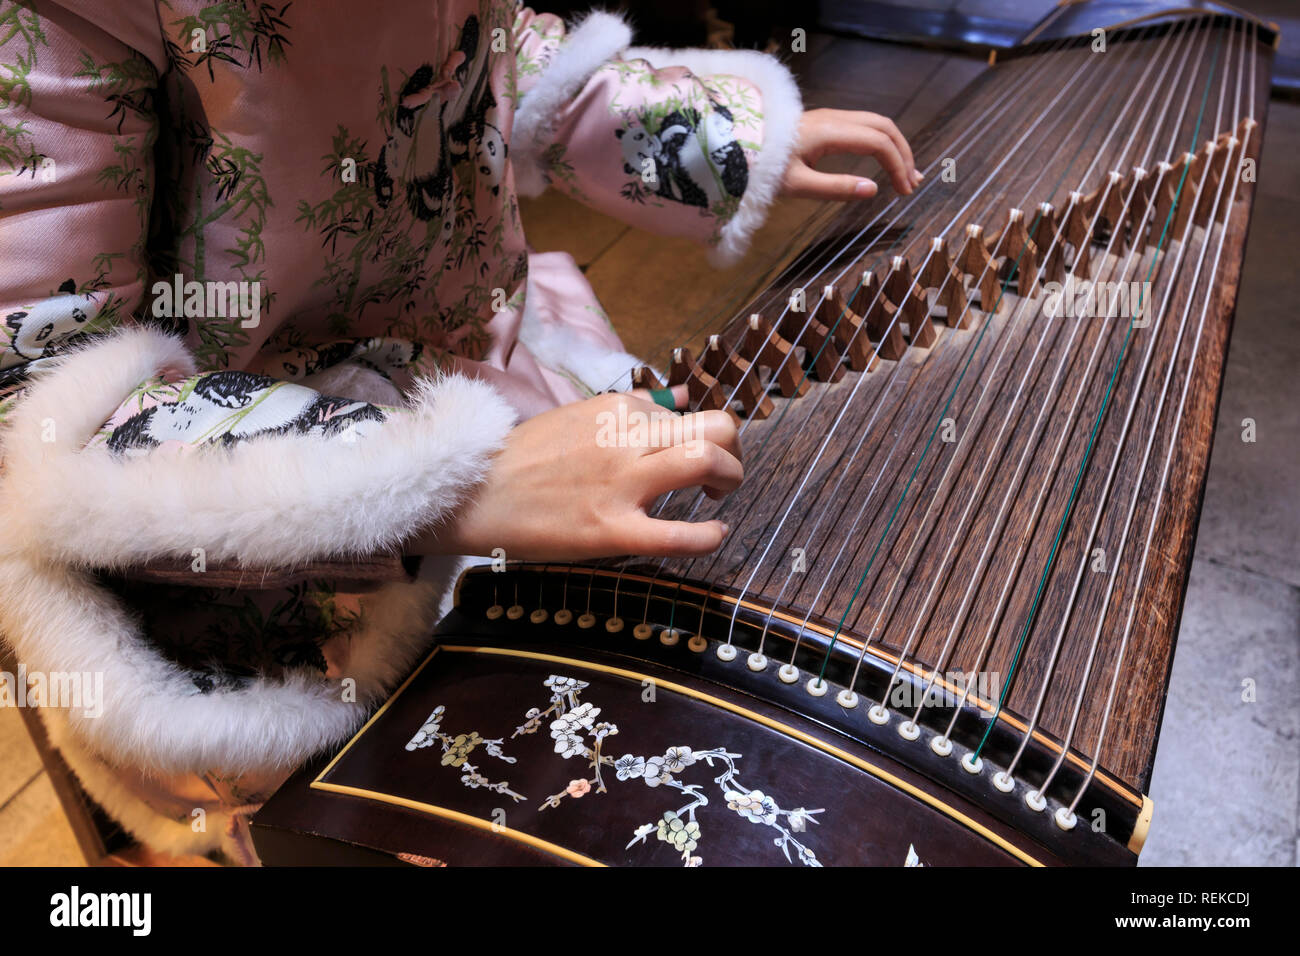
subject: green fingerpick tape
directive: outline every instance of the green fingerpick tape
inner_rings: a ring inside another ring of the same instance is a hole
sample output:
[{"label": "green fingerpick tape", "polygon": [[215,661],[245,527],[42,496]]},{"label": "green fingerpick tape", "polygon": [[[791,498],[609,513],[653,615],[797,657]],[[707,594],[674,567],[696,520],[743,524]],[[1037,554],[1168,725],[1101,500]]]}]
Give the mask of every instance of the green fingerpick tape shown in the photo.
[{"label": "green fingerpick tape", "polygon": [[676,410],[674,397],[671,389],[667,388],[655,389],[650,391],[650,397],[655,403],[669,410]]}]

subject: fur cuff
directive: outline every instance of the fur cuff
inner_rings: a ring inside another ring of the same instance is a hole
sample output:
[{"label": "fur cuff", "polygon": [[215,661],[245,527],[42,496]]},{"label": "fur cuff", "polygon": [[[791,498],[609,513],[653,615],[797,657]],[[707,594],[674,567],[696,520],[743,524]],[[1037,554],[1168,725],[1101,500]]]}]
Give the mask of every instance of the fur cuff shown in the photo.
[{"label": "fur cuff", "polygon": [[526,92],[514,117],[510,148],[517,192],[529,198],[540,195],[547,186],[545,151],[552,138],[557,117],[567,103],[575,98],[595,71],[629,45],[632,39],[631,29],[618,15],[596,10],[567,30],[566,38],[533,87]]},{"label": "fur cuff", "polygon": [[[215,772],[226,774],[263,773],[293,769],[309,756],[344,740],[364,719],[370,707],[392,689],[428,648],[446,578],[433,573],[423,580],[389,585],[362,598],[361,624],[351,637],[353,650],[345,677],[355,682],[349,695],[341,680],[327,680],[306,671],[296,671],[280,680],[261,680],[199,693],[190,673],[166,659],[140,635],[134,616],[86,572],[56,566],[22,555],[0,555],[0,628],[29,672],[102,675],[102,694],[93,711],[70,707],[44,710],[66,725],[80,746],[111,764],[165,774]],[[87,789],[99,800],[103,795],[87,779]]]},{"label": "fur cuff", "polygon": [[743,77],[755,85],[760,92],[764,129],[762,150],[749,168],[748,183],[736,213],[721,229],[718,242],[709,252],[710,263],[721,268],[733,265],[744,257],[754,234],[764,223],[771,205],[777,198],[785,172],[797,142],[799,126],[803,111],[802,100],[797,84],[788,69],[773,56],[750,50],[679,50],[633,46],[622,53],[624,59],[644,59],[656,68],[682,66],[703,79],[713,74]]},{"label": "fur cuff", "polygon": [[69,731],[64,714],[51,708],[42,708],[41,717],[50,741],[96,804],[138,841],[158,852],[176,856],[192,855],[201,856],[222,849],[235,858],[224,839],[228,816],[209,813],[208,826],[196,831],[188,820],[171,819],[156,811],[128,788],[107,764],[85,750]]},{"label": "fur cuff", "polygon": [[103,445],[83,446],[134,387],[167,367],[189,369],[179,341],[152,329],[126,329],[73,354],[35,379],[0,436],[5,468],[0,476],[0,556],[21,551],[45,561],[78,567],[117,568],[158,558],[188,558],[201,547],[207,560],[284,568],[318,558],[360,556],[397,548],[404,539],[438,521],[472,492],[514,423],[514,411],[488,384],[454,375],[420,382],[410,408],[394,414],[374,431],[350,441],[316,435],[257,436],[230,447],[210,445],[179,453],[159,452],[133,460],[115,457]]}]

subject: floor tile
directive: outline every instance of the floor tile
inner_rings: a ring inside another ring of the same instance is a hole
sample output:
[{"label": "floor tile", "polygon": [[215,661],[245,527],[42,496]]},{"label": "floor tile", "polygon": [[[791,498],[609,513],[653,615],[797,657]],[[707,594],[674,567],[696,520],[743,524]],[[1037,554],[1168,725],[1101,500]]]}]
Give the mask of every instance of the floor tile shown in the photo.
[{"label": "floor tile", "polygon": [[[1256,203],[1243,272],[1198,540],[1198,554],[1300,586],[1300,504],[1296,496],[1300,462],[1300,347],[1295,308],[1300,292],[1295,265],[1295,250],[1300,247],[1300,199],[1262,198]],[[1244,419],[1255,421],[1255,443],[1242,441]]]},{"label": "floor tile", "polygon": [[1295,200],[1300,197],[1300,162],[1295,161],[1300,152],[1300,104],[1273,99],[1270,103],[1264,131],[1264,150],[1258,169],[1258,195]]},{"label": "floor tile", "polygon": [[837,38],[823,49],[805,54],[809,59],[807,64],[799,63],[800,53],[791,58],[803,83],[820,88],[839,90],[851,94],[861,91],[880,97],[909,97],[946,57],[943,52],[921,49],[898,44],[868,41],[849,38]]},{"label": "floor tile", "polygon": [[40,758],[31,740],[18,709],[11,707],[1,707],[0,712],[0,807],[4,806],[14,795],[32,780],[42,769]]},{"label": "floor tile", "polygon": [[[1300,781],[1300,591],[1279,582],[1200,559],[1193,568],[1152,782],[1155,810],[1150,837],[1140,859],[1143,865],[1294,865]],[[1244,679],[1254,681],[1256,702],[1242,701]]]},{"label": "floor tile", "polygon": [[733,306],[732,285],[746,274],[744,269],[717,270],[708,264],[697,243],[681,239],[669,239],[630,229],[587,270],[587,277],[629,351],[662,368],[671,348],[692,343],[700,330],[714,331],[723,324],[723,307]]},{"label": "floor tile", "polygon": [[84,859],[47,776],[43,773],[9,801],[0,812],[0,867],[23,866],[85,866]]},{"label": "floor tile", "polygon": [[628,230],[627,224],[581,205],[554,189],[549,189],[538,198],[520,200],[521,214],[529,244],[539,252],[564,251],[572,255],[580,267],[586,267]]}]

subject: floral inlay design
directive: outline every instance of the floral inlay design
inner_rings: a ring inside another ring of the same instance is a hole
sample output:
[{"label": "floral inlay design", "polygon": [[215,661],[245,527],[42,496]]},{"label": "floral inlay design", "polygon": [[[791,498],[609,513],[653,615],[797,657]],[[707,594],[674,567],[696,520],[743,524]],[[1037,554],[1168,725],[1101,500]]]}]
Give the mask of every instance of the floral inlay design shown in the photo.
[{"label": "floral inlay design", "polygon": [[503,739],[485,739],[476,733],[450,735],[442,731],[441,727],[446,707],[438,705],[404,747],[409,752],[429,747],[438,742],[442,751],[441,765],[461,770],[461,783],[472,789],[483,788],[493,792],[509,796],[516,802],[524,801],[525,797],[509,788],[508,781],[494,782],[479,772],[478,768],[468,762],[468,758],[480,748],[489,756],[510,764],[515,763],[517,758],[503,754],[502,748]]},{"label": "floral inlay design", "polygon": [[[686,800],[681,806],[664,810],[658,820],[638,826],[626,848],[648,841],[650,835],[672,847],[687,867],[701,866],[704,858],[694,852],[701,846],[702,828],[696,812],[710,803],[707,780],[683,780],[702,765],[718,772],[711,780],[727,809],[749,823],[774,829],[773,843],[789,861],[820,868],[816,853],[799,838],[824,810],[783,809],[772,795],[741,783],[737,763],[743,756],[720,747],[699,750],[683,745],[669,747],[661,754],[646,756],[627,753],[616,758],[604,752],[607,740],[619,733],[616,723],[599,719],[603,709],[579,698],[589,684],[576,678],[552,674],[542,683],[551,693],[547,708],[531,707],[510,738],[537,734],[545,727],[560,759],[578,758],[586,762],[590,776],[571,779],[564,789],[546,798],[538,811],[560,807],[566,797],[573,800],[608,792],[609,774],[617,782],[641,780],[647,787],[679,792]],[[467,761],[478,750],[507,763],[515,763],[517,758],[503,754],[503,739],[485,739],[477,732],[450,734],[442,730],[446,707],[438,705],[404,748],[409,752],[439,744],[442,751],[441,765],[460,770],[463,785],[509,795],[517,802],[526,798],[510,789],[507,781],[492,782]]]},{"label": "floral inlay design", "polygon": [[562,675],[550,675],[543,683],[552,692],[549,707],[528,709],[525,721],[511,737],[536,734],[546,725],[556,751],[563,759],[582,758],[590,769],[590,778],[571,780],[567,788],[546,798],[539,810],[559,807],[566,797],[573,799],[608,792],[606,776],[611,770],[616,781],[640,780],[648,787],[679,791],[687,801],[677,808],[665,810],[659,820],[637,827],[627,847],[646,842],[652,833],[679,853],[685,866],[700,866],[704,858],[696,853],[703,833],[696,812],[711,801],[704,781],[688,782],[681,778],[702,765],[721,772],[712,779],[728,809],[753,824],[775,829],[774,843],[790,862],[796,858],[806,866],[821,866],[813,850],[798,838],[823,810],[782,809],[774,798],[758,789],[750,789],[741,782],[737,765],[742,755],[719,748],[697,750],[685,745],[668,747],[662,754],[647,756],[625,754],[616,758],[604,752],[607,740],[620,732],[613,722],[599,720],[602,709],[578,698],[588,683]]}]

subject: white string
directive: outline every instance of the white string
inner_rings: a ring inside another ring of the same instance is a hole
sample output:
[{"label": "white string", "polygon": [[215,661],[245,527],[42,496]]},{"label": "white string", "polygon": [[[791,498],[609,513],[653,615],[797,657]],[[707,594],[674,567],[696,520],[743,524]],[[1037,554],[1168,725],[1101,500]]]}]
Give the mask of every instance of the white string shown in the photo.
[{"label": "white string", "polygon": [[[978,563],[968,585],[955,621],[949,631],[937,664],[921,697],[924,702],[939,671],[946,661],[957,632],[957,624],[964,615],[965,609],[982,574],[984,565],[991,553],[991,543],[995,539],[1007,513],[1013,490],[1017,487],[1022,468],[1027,464],[1035,448],[1037,436],[1054,399],[1058,382],[1062,382],[1062,373],[1073,357],[1074,342],[1082,326],[1085,310],[1081,310],[1063,350],[1041,405],[1033,427],[1021,455],[1014,475],[1005,493],[996,518],[985,540]],[[947,548],[938,568],[932,575],[932,583],[901,653],[886,691],[887,696],[904,664],[931,602],[944,578],[945,571],[957,545],[962,538],[962,531],[980,496],[978,492],[998,457],[998,452],[1014,413],[1020,409],[1020,398],[1031,375],[1036,369],[1035,361],[1047,336],[1047,322],[1021,378],[1013,398],[1003,418],[1002,424],[990,451],[984,456],[985,464],[967,497],[967,504],[949,541]],[[1128,209],[1139,184],[1136,179],[1124,203],[1123,209],[1114,227],[1102,259],[1104,264],[1116,239],[1121,233],[1120,224],[1126,220]],[[1152,90],[1159,86],[1182,45],[1182,37],[1180,37]],[[1090,235],[1112,186],[1109,182],[1106,191],[1097,203],[1097,211],[1089,228]],[[1123,165],[1133,139],[1132,133],[1121,154],[1119,165]],[[912,548],[900,567],[895,581],[896,586],[911,556]],[[931,509],[943,497],[937,490],[931,498]],[[913,726],[924,704],[920,704],[913,713],[910,722]],[[1094,358],[1104,337],[1098,335],[1093,351]],[[1147,112],[1145,108],[1134,127],[1135,134]],[[1077,271],[1072,266],[1066,281],[1075,277]],[[1151,137],[1152,145],[1158,133],[1158,124]],[[956,451],[949,463],[949,470],[956,461]],[[880,619],[878,615],[872,633],[879,627]],[[922,528],[929,517],[929,508],[922,522]],[[1053,241],[1053,248],[1059,239],[1060,230]],[[1035,284],[1044,272],[1041,266]],[[982,392],[976,410],[985,398]],[[913,550],[919,537],[919,532],[913,540]],[[948,479],[946,471],[939,487]],[[1050,248],[1044,257],[1044,263],[1051,254]],[[1069,209],[1062,218],[1062,223],[1068,217]],[[1189,43],[1183,59],[1192,47]],[[1122,274],[1126,274],[1128,263],[1126,262]],[[963,442],[969,432],[963,433]],[[1190,29],[1185,36],[1191,37]],[[1026,304],[1022,300],[1021,309]],[[886,701],[882,698],[882,707]]]},{"label": "white string", "polygon": [[[1139,569],[1135,581],[1134,597],[1130,604],[1118,651],[1096,747],[1088,772],[1068,808],[1072,814],[1094,777],[1099,765],[1109,718],[1114,703],[1119,674],[1131,633],[1137,606],[1137,597],[1140,593],[1153,543],[1154,535],[1182,420],[1189,388],[1194,376],[1195,364],[1205,320],[1212,295],[1207,293],[1204,297],[1191,357],[1187,366],[1178,408],[1173,418],[1174,426],[1162,468]],[[1207,286],[1212,289],[1214,279],[1217,275],[1232,208],[1241,178],[1240,169],[1230,164],[1235,154],[1238,162],[1244,156],[1248,138],[1243,138],[1239,144],[1241,152],[1231,149],[1225,162],[1224,177],[1231,173],[1233,180],[1233,187],[1220,231],[1213,268]],[[1250,26],[1251,37],[1250,120],[1254,120],[1254,87],[1256,83],[1255,60],[1257,53],[1256,27],[1252,22]],[[1209,220],[1202,251],[1208,246],[1209,228],[1213,226],[1215,216]],[[1157,431],[1154,427],[1146,448],[1148,454]],[[1134,501],[1141,482],[1140,478],[1135,490]]]},{"label": "white string", "polygon": [[[1015,755],[1004,771],[1011,775],[1026,749],[1028,741],[1037,726],[1069,618],[1083,580],[1099,525],[1117,468],[1120,454],[1123,448],[1154,351],[1159,329],[1153,328],[1133,391],[1132,398],[1101,493],[1069,598],[1048,659],[1048,669],[1037,696],[1032,714]],[[1212,164],[1206,163],[1198,187],[1195,204],[1188,208],[1191,212],[1185,237],[1190,234],[1190,228],[1195,222],[1195,210],[1199,207],[1202,190]],[[1217,134],[1222,118],[1223,97],[1226,90],[1228,70],[1222,75],[1218,110],[1214,127]],[[1166,289],[1166,301],[1174,286],[1172,280]],[[1200,262],[1192,284],[1193,289],[1199,276]]]},{"label": "white string", "polygon": [[[882,476],[886,473],[888,464],[892,461],[895,451],[902,445],[902,434],[908,430],[903,428],[892,445],[866,497],[862,498],[858,513],[848,533],[843,537],[840,549],[831,565],[830,571],[823,578],[817,594],[809,605],[808,612],[798,636],[791,649],[790,659],[792,664],[797,653],[809,619],[835,569],[867,505],[873,499],[874,491]],[[849,472],[872,428],[887,395],[901,366],[897,366],[886,388],[876,400],[871,417],[864,426],[861,435],[846,464],[840,468],[840,474],[834,489],[828,496],[812,529],[804,536],[809,540],[813,539],[837,498],[839,487]],[[761,655],[769,628],[775,612],[775,606],[780,605],[786,591],[796,572],[792,568],[788,573],[780,591],[768,613],[758,651]],[[1026,193],[1026,199],[1032,195],[1037,185],[1047,170],[1047,164],[1043,164]],[[955,320],[950,316],[947,321],[950,326],[959,327],[962,320],[969,310],[970,306],[969,300]],[[1067,111],[1061,109],[1059,118],[1052,129],[1067,119]],[[1081,94],[1087,97],[1088,91],[1081,88]],[[936,296],[941,295],[943,285]],[[1043,137],[1045,142],[1051,137]],[[909,425],[913,416],[909,416]]]},{"label": "white string", "polygon": [[[1056,94],[1041,115],[1009,149],[1007,154],[985,181],[981,188],[953,218],[945,232],[957,222],[983,189],[1011,159],[1019,148],[1057,103],[1074,84],[1090,64],[1090,60],[1085,60],[1077,69],[1065,86]],[[828,446],[862,383],[866,380],[866,376],[860,376],[845,401],[844,407],[836,418],[813,458],[813,462],[788,505],[760,560],[760,565],[803,491],[813,470]],[[752,583],[757,571],[757,566],[747,580],[734,606],[728,633],[728,645],[733,641],[735,624],[743,598]],[[878,354],[881,347],[901,315],[903,305],[916,286],[912,285],[900,303],[888,329],[873,353],[873,358]],[[933,247],[916,273],[923,275],[934,253]],[[998,244],[999,248],[1007,233],[1005,230]],[[986,263],[985,272],[989,268]]]}]

